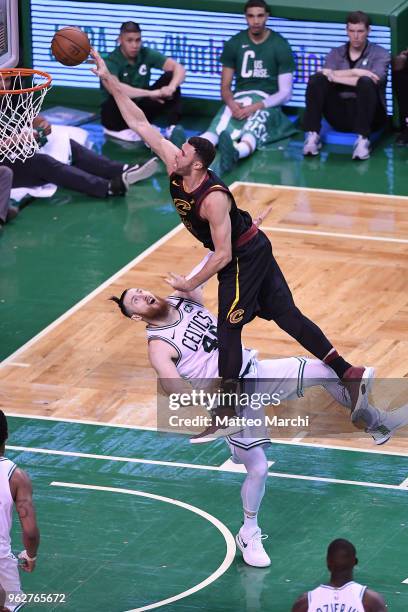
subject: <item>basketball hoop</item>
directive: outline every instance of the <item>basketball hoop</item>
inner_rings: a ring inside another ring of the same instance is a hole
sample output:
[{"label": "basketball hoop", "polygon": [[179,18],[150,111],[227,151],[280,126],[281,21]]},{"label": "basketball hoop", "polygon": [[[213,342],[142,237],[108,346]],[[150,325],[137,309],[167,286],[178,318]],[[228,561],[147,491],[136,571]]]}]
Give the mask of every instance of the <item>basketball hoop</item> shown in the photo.
[{"label": "basketball hoop", "polygon": [[14,163],[17,159],[23,161],[34,154],[38,150],[39,145],[34,136],[33,121],[40,111],[45,95],[51,86],[52,77],[48,73],[32,69],[16,68],[0,70],[0,163],[6,159]]}]

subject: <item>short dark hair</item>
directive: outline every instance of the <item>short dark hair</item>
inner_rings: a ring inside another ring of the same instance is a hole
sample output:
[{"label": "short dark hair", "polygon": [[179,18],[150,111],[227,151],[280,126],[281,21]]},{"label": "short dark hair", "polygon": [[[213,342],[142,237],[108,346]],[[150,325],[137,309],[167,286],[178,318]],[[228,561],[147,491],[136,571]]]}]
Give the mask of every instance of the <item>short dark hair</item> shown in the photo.
[{"label": "short dark hair", "polygon": [[341,571],[351,569],[353,568],[357,561],[356,554],[356,550],[353,544],[346,539],[338,538],[329,544],[327,552],[327,561],[332,570],[336,569]]},{"label": "short dark hair", "polygon": [[131,315],[124,305],[124,300],[128,289],[125,289],[119,298],[115,296],[112,296],[108,299],[116,303],[120,309],[123,315],[131,319]]},{"label": "short dark hair", "polygon": [[244,8],[244,13],[246,13],[248,9],[258,7],[258,8],[262,8],[269,14],[271,13],[270,8],[267,3],[263,0],[248,0],[245,5]]},{"label": "short dark hair", "polygon": [[369,28],[371,24],[371,20],[369,16],[369,15],[362,11],[356,11],[349,13],[346,20],[346,24],[354,24],[363,23],[367,29]]},{"label": "short dark hair", "polygon": [[205,168],[208,168],[214,160],[216,153],[215,147],[208,139],[197,136],[193,136],[188,139],[188,143],[193,146],[198,157],[203,164]]},{"label": "short dark hair", "polygon": [[137,33],[141,32],[141,28],[140,28],[139,24],[136,23],[132,21],[123,22],[120,28],[120,34],[129,33]]},{"label": "short dark hair", "polygon": [[8,437],[8,425],[6,417],[3,411],[1,409],[0,411],[0,447],[4,444]]}]

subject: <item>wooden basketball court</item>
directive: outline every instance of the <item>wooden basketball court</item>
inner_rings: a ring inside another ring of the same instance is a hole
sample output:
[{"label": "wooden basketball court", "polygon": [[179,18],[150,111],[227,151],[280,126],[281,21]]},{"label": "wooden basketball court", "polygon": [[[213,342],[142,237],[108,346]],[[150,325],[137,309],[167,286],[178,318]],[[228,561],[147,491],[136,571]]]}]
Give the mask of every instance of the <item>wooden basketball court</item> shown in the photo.
[{"label": "wooden basketball court", "polygon": [[[272,210],[261,227],[272,241],[275,255],[292,289],[297,305],[322,328],[341,353],[352,363],[376,366],[377,378],[400,379],[408,376],[408,264],[408,219],[407,198],[254,184],[237,182],[231,187],[239,205],[256,215],[272,202]],[[8,414],[43,416],[154,428],[156,421],[156,379],[147,359],[144,325],[125,319],[108,299],[113,294],[119,295],[126,287],[143,287],[164,296],[171,292],[163,277],[167,270],[187,274],[204,255],[204,251],[181,225],[180,225],[2,363],[0,371],[0,407]],[[294,441],[377,450],[407,454],[406,428],[382,449],[373,446],[372,440],[348,424],[343,409],[326,400],[334,431],[348,432],[339,436],[319,438],[305,437],[305,432],[299,432]],[[246,345],[258,349],[261,357],[278,357],[303,354],[303,348],[271,323],[256,320],[245,328],[244,339]],[[216,313],[216,282],[213,278],[206,288],[206,305]]]}]

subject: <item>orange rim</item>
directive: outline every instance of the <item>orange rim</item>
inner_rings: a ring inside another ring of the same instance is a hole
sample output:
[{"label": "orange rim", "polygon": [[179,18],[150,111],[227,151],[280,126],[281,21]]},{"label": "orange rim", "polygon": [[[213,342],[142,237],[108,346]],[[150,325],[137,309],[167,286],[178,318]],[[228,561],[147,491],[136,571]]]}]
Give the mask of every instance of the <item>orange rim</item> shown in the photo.
[{"label": "orange rim", "polygon": [[[0,88],[0,94],[14,94],[29,93],[42,90],[50,86],[52,79],[51,75],[45,72],[39,70],[26,68],[16,68],[12,69],[8,69],[0,70],[0,74],[3,78],[7,78],[20,76],[24,77],[36,75],[43,77],[46,81],[44,83],[31,87],[19,89],[7,90]],[[1,78],[0,83],[1,85]]]}]

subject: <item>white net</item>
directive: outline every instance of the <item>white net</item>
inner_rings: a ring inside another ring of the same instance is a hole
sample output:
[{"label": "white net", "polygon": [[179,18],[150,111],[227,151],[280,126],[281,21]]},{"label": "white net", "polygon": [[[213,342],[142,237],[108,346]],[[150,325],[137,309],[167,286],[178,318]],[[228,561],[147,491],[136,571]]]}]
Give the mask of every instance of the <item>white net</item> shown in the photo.
[{"label": "white net", "polygon": [[37,142],[38,134],[33,125],[33,121],[40,111],[45,96],[50,86],[50,77],[45,73],[23,69],[16,69],[12,70],[0,70],[0,163],[6,159],[12,162],[19,160],[23,161],[34,154],[39,149],[39,143]]}]

